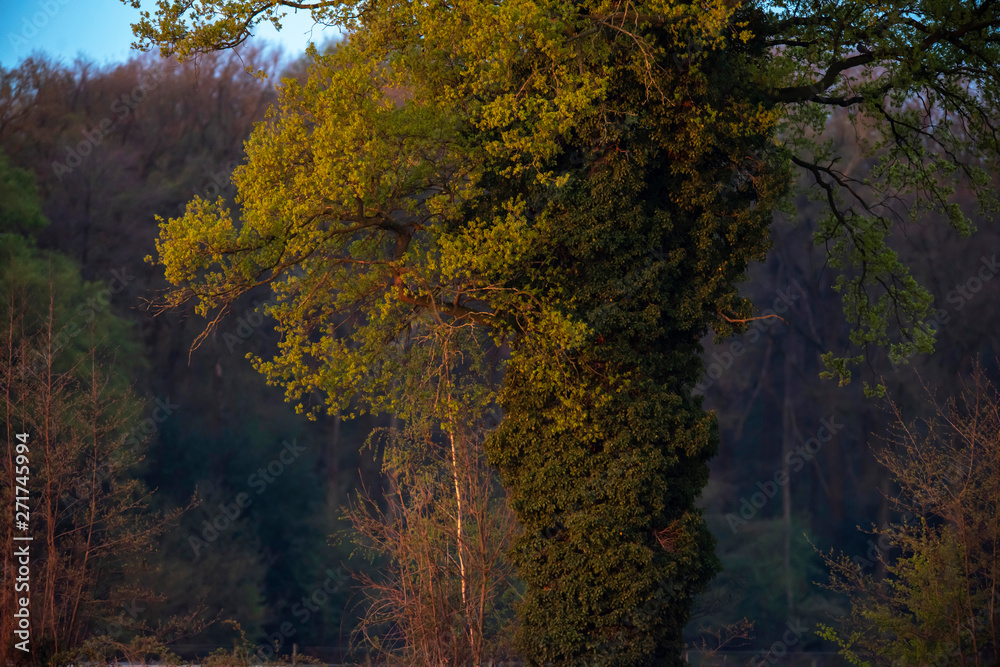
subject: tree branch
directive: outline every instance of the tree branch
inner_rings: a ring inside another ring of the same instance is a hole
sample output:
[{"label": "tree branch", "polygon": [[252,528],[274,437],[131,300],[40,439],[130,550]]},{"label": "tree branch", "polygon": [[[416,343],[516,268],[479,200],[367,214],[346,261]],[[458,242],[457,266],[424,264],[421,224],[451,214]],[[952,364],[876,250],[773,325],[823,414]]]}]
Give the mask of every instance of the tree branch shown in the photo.
[{"label": "tree branch", "polygon": [[806,85],[780,88],[770,93],[770,97],[773,101],[783,103],[790,103],[808,101],[822,93],[833,86],[840,74],[847,70],[873,62],[875,58],[874,53],[864,53],[841,60],[836,61],[830,65],[823,77],[817,82]]}]

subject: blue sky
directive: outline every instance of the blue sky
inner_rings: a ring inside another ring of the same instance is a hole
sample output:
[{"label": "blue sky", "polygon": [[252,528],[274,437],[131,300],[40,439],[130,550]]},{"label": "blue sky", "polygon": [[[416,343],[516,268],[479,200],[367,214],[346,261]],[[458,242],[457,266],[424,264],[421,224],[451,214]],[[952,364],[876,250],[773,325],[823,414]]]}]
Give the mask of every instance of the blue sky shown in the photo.
[{"label": "blue sky", "polygon": [[[125,61],[129,56],[133,39],[130,23],[137,19],[138,11],[118,0],[0,0],[0,66],[11,68],[33,52],[41,51],[56,59],[70,64],[80,54],[100,64]],[[281,43],[288,57],[303,51],[311,40],[322,44],[332,33],[333,29],[314,26],[307,12],[289,10],[280,33],[268,24],[258,27],[255,34],[258,38]],[[142,3],[144,9],[151,9],[155,4],[147,0]]]}]

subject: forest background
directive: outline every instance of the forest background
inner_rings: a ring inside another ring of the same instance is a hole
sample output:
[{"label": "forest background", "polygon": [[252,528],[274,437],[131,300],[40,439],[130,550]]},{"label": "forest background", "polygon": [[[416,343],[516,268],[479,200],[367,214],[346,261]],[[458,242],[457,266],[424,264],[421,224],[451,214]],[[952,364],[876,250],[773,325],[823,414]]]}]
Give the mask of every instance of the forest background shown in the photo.
[{"label": "forest background", "polygon": [[[234,197],[229,173],[243,158],[243,143],[275,98],[272,82],[253,79],[244,69],[264,67],[301,77],[303,60],[257,47],[181,65],[147,55],[123,63],[57,62],[40,54],[0,67],[0,137],[5,183],[30,197],[34,186],[12,175],[22,168],[33,177],[47,225],[20,232],[44,250],[69,258],[96,294],[107,287],[108,303],[79,304],[75,317],[88,319],[88,312],[113,313],[128,323],[120,335],[118,369],[142,399],[136,437],[147,443],[146,457],[131,470],[151,491],[152,509],[167,513],[198,500],[159,540],[141,582],[165,598],[124,601],[117,616],[123,628],[200,610],[212,624],[175,646],[183,654],[232,644],[234,631],[219,619],[234,619],[254,643],[296,644],[304,651],[332,657],[346,653],[359,611],[360,595],[345,573],[376,567],[354,553],[343,512],[361,488],[380,488],[379,448],[364,447],[373,429],[390,426],[390,419],[302,419],[251,367],[245,355],[274,356],[275,332],[254,312],[267,293],[251,296],[219,325],[199,349],[188,353],[205,322],[192,312],[151,314],[147,300],[167,287],[160,269],[142,261],[155,250],[156,216],[177,216],[193,195]],[[790,625],[811,627],[844,610],[844,600],[815,583],[827,579],[819,553],[834,546],[874,571],[883,548],[857,528],[891,521],[888,472],[873,459],[871,447],[892,419],[878,402],[865,398],[858,383],[845,387],[818,378],[821,352],[843,348],[848,336],[839,296],[830,289],[824,249],[810,244],[820,207],[802,199],[796,224],[780,220],[773,228],[775,247],[765,263],[755,267],[743,293],[782,318],[759,321],[746,333],[718,345],[705,338],[706,376],[698,388],[720,420],[721,444],[702,502],[724,566],[688,629],[693,642],[703,626],[715,627],[749,618],[755,634],[741,649],[754,654],[781,640]],[[998,232],[983,224],[972,239],[960,239],[937,220],[909,228],[901,257],[935,296],[938,341],[934,355],[898,368],[876,355],[869,370],[883,377],[889,394],[915,418],[927,408],[920,380],[945,397],[956,394],[960,377],[980,358],[990,367],[997,351]],[[854,127],[836,113],[826,130],[841,146],[852,146]],[[825,651],[831,646],[809,631],[789,651]],[[235,516],[226,515],[241,492],[253,500]],[[7,271],[0,292],[9,294],[16,277]],[[308,603],[320,589],[328,592],[322,604]],[[859,156],[844,172],[866,167]],[[790,482],[774,482],[782,470]]]}]

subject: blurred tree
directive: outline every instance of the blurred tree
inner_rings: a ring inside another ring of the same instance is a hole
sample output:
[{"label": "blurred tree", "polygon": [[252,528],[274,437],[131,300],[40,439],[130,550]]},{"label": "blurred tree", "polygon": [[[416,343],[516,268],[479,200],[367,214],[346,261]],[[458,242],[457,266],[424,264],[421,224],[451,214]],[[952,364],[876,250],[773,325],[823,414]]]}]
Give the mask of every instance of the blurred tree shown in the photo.
[{"label": "blurred tree", "polygon": [[[887,470],[875,461],[870,444],[889,422],[877,402],[866,401],[859,386],[841,388],[812,380],[823,368],[819,357],[825,350],[846,348],[850,332],[839,311],[837,294],[831,289],[824,247],[807,248],[825,206],[800,195],[795,202],[796,216],[779,218],[771,229],[773,248],[766,262],[753,268],[744,294],[767,313],[780,309],[782,318],[754,322],[746,333],[725,341],[704,340],[707,376],[697,385],[707,407],[718,414],[721,445],[703,501],[724,570],[705,596],[708,603],[724,596],[728,603],[714,608],[708,619],[717,626],[746,616],[756,621],[757,646],[764,649],[784,633],[786,621],[794,616],[806,624],[820,620],[826,611],[843,609],[842,599],[815,584],[818,563],[799,547],[803,532],[816,544],[861,556],[872,550],[873,539],[853,529],[860,524],[886,525],[896,517],[887,494],[895,487]],[[944,395],[958,393],[961,374],[969,372],[976,355],[990,356],[1000,343],[995,329],[998,282],[978,277],[991,275],[988,265],[1000,243],[996,226],[973,210],[974,195],[959,187],[957,194],[979,228],[972,243],[949,232],[945,217],[930,213],[922,224],[894,229],[890,239],[919,282],[927,286],[934,297],[935,352],[927,358],[911,357],[908,364],[892,365],[886,353],[874,351],[860,376],[872,384],[883,384],[906,414],[920,415],[927,410],[920,379]],[[727,517],[741,517],[744,502],[785,467],[786,414],[794,423],[792,448],[801,447],[822,419],[832,416],[846,426],[813,457],[791,469],[788,482],[735,533]],[[749,534],[776,545],[780,521],[789,528],[784,534],[791,539],[795,605],[779,605],[774,593],[781,549],[761,551],[745,542]],[[824,134],[843,157],[843,171],[859,180],[873,162],[852,151],[855,132],[846,113],[836,113],[827,124]],[[789,524],[783,500],[788,496],[793,513]],[[793,354],[799,359],[788,377],[788,358]],[[868,566],[877,575],[883,566],[876,560]],[[692,636],[698,632],[697,622],[687,629]],[[789,410],[785,399],[794,396]]]},{"label": "blurred tree", "polygon": [[851,611],[833,627],[823,627],[823,635],[840,645],[842,655],[854,664],[907,665],[993,665],[1000,661],[1000,445],[1000,392],[983,367],[978,365],[958,399],[936,408],[936,416],[911,423],[894,402],[888,403],[897,423],[877,457],[900,488],[891,501],[904,520],[870,530],[879,547],[872,556],[881,563],[887,576],[879,577],[856,558],[831,552],[825,561],[831,570],[830,589],[847,595]]},{"label": "blurred tree", "polygon": [[[137,419],[139,404],[130,395],[126,375],[106,371],[117,363],[123,371],[138,363],[129,325],[107,310],[109,289],[82,281],[75,264],[55,253],[41,251],[19,232],[44,226],[32,177],[27,172],[9,167],[6,156],[0,155],[0,186],[7,195],[0,204],[0,333],[4,342],[0,363],[4,402],[3,421],[7,436],[7,455],[2,459],[3,503],[14,509],[15,488],[27,489],[28,508],[15,527],[13,510],[0,518],[0,530],[9,543],[29,547],[30,589],[15,594],[14,582],[20,562],[9,549],[2,565],[3,593],[0,599],[5,637],[0,647],[0,663],[19,656],[40,665],[47,661],[62,662],[81,646],[89,633],[100,632],[124,603],[156,597],[148,591],[137,587],[136,573],[177,512],[162,517],[148,511],[149,493],[134,475],[134,466],[144,453],[140,441],[121,446]],[[30,650],[27,656],[14,650],[15,597],[30,599]],[[33,536],[32,542],[14,542],[14,534]]]},{"label": "blurred tree", "polygon": [[8,156],[0,151],[0,234],[24,236],[44,228],[47,222],[42,211],[35,180],[32,174],[26,170],[11,167]]}]

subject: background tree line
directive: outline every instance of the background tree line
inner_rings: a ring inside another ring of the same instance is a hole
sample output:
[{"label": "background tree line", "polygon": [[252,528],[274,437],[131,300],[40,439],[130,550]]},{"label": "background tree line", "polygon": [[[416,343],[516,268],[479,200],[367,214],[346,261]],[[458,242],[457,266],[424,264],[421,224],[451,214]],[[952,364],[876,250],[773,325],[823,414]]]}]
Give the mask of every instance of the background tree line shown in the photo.
[{"label": "background tree line", "polygon": [[[158,270],[140,261],[154,251],[155,215],[175,216],[193,195],[233,197],[228,174],[242,160],[243,142],[274,98],[272,88],[247,76],[239,59],[211,54],[197,64],[175,65],[145,57],[105,69],[82,61],[66,67],[37,57],[0,73],[0,144],[13,169],[25,169],[37,183],[42,208],[36,213],[13,212],[8,233],[37,239],[38,252],[52,252],[58,272],[38,258],[32,269],[37,297],[7,304],[6,319],[44,316],[46,285],[88,281],[57,289],[69,305],[118,281],[106,308],[94,301],[95,322],[105,315],[113,331],[98,337],[118,348],[117,380],[145,399],[128,419],[139,424],[162,401],[178,407],[143,438],[148,450],[128,471],[151,492],[150,509],[168,517],[196,494],[202,502],[157,539],[157,551],[146,556],[153,568],[136,582],[168,596],[139,605],[99,588],[97,595],[110,608],[90,616],[91,629],[114,626],[118,604],[151,625],[197,609],[238,620],[253,642],[277,640],[283,645],[345,647],[358,615],[349,586],[340,587],[317,610],[295,605],[321,588],[329,570],[349,560],[350,542],[327,543],[327,536],[345,527],[341,510],[361,485],[380,489],[381,449],[362,450],[373,428],[390,426],[389,420],[323,418],[305,423],[283,401],[280,393],[263,386],[244,354],[273,355],[277,340],[267,323],[255,317],[254,294],[228,317],[195,353],[187,353],[204,326],[192,313],[150,315],[142,301],[166,286]],[[782,634],[790,618],[817,623],[827,611],[847,611],[846,599],[813,584],[825,578],[823,561],[808,540],[824,551],[833,545],[870,563],[873,572],[885,566],[856,525],[885,525],[897,515],[881,492],[892,493],[891,476],[872,456],[873,437],[893,420],[855,386],[844,388],[814,380],[823,367],[818,355],[847,341],[839,297],[826,286],[823,250],[810,253],[773,253],[753,273],[744,293],[759,304],[784,304],[783,321],[771,321],[706,351],[706,404],[719,414],[722,444],[704,500],[724,568],[688,633],[694,640],[702,623],[718,626],[750,617],[756,625],[749,649],[765,649]],[[995,231],[983,224],[973,243],[947,235],[938,224],[908,229],[909,264],[934,289],[939,315],[938,352],[907,369],[874,358],[869,373],[882,378],[904,412],[920,416],[925,409],[915,373],[944,395],[957,394],[959,371],[970,371],[975,358],[995,358]],[[776,247],[805,247],[816,225],[811,202],[799,201],[800,223],[775,226]],[[818,432],[824,420],[861,415],[810,454],[791,456]],[[233,632],[217,622],[182,641],[206,646],[228,644]],[[292,440],[307,447],[277,474],[262,474]],[[228,522],[220,520],[239,493],[249,493],[254,501]],[[29,273],[24,269],[5,273],[3,293],[14,295]],[[845,143],[853,129],[837,114],[826,131]],[[72,342],[83,361],[94,333],[82,326]],[[741,515],[742,499],[764,493],[765,504]],[[782,470],[790,481],[769,495],[763,489]],[[794,650],[832,646],[810,634]],[[30,200],[31,183],[18,175],[10,183]],[[62,642],[81,642],[85,632],[77,630]],[[248,61],[272,59],[276,56],[254,51]],[[294,636],[280,630],[290,621]],[[255,473],[263,488],[248,483]]]},{"label": "background tree line", "polygon": [[[155,572],[137,578],[155,591],[172,593],[160,602],[125,601],[108,616],[119,628],[184,615],[194,608],[211,610],[204,619],[236,619],[254,641],[266,645],[284,623],[293,623],[295,634],[282,645],[345,647],[353,624],[345,621],[351,590],[341,584],[326,605],[302,605],[346,559],[351,544],[328,546],[328,537],[342,527],[341,508],[363,478],[371,484],[378,467],[360,451],[374,423],[369,420],[302,422],[274,391],[253,380],[258,376],[244,359],[248,352],[272,349],[276,342],[271,328],[257,320],[253,295],[196,356],[187,354],[202,325],[186,313],[152,317],[145,301],[165,286],[161,275],[142,261],[153,249],[156,213],[176,214],[193,194],[234,196],[229,179],[253,123],[262,119],[274,92],[246,75],[239,57],[223,56],[180,67],[148,57],[105,68],[81,61],[68,66],[33,57],[0,73],[0,144],[12,168],[26,170],[10,185],[11,193],[30,201],[37,183],[40,211],[10,226],[57,260],[56,288],[68,311],[56,326],[77,325],[71,348],[83,354],[90,340],[88,320],[119,322],[111,345],[128,358],[115,365],[114,375],[141,399],[121,440],[144,443],[145,456],[128,469],[151,489],[150,508],[168,514],[199,499],[147,557]],[[204,648],[231,644],[233,630],[216,622],[183,642]],[[91,294],[105,297],[90,304],[62,285],[73,273]],[[227,523],[225,511],[242,492],[254,500]],[[40,317],[45,312],[47,291],[38,288],[26,304]],[[244,53],[245,62],[276,62],[275,54]],[[284,470],[286,444],[303,448]],[[14,291],[17,272],[4,271],[6,293]],[[105,119],[113,123],[108,132],[99,131]]]}]

